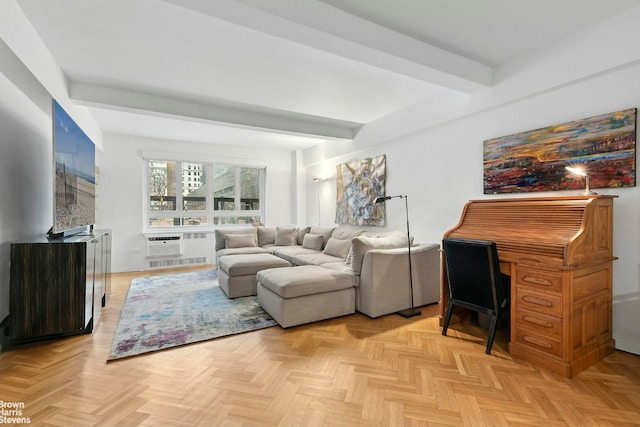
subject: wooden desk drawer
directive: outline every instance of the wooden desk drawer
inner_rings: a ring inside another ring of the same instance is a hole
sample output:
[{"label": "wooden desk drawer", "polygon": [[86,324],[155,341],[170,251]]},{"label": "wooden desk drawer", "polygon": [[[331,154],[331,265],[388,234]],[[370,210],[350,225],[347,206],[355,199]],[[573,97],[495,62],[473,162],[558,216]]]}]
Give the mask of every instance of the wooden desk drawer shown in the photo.
[{"label": "wooden desk drawer", "polygon": [[540,313],[557,317],[562,318],[562,296],[551,294],[544,294],[532,291],[528,289],[516,286],[515,291],[515,295],[513,299],[516,309],[528,309]]},{"label": "wooden desk drawer", "polygon": [[555,340],[561,340],[562,336],[562,319],[553,316],[549,316],[539,313],[520,309],[516,309],[515,312],[515,319],[514,319],[516,327],[529,330],[537,335],[553,338]]},{"label": "wooden desk drawer", "polygon": [[537,334],[528,329],[516,327],[515,336],[515,341],[524,346],[538,350],[557,357],[562,357],[562,345],[561,341],[553,339],[547,336]]},{"label": "wooden desk drawer", "polygon": [[561,274],[549,271],[526,267],[527,266],[516,265],[516,284],[529,287],[533,289],[536,289],[542,292],[552,292],[560,294],[561,290],[562,277]]}]

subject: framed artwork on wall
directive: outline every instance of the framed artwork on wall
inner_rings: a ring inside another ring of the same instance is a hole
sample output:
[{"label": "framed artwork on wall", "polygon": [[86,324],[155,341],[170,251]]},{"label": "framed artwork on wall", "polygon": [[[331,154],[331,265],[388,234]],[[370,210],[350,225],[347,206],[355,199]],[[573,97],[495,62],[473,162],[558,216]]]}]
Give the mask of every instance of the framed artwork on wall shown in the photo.
[{"label": "framed artwork on wall", "polygon": [[569,190],[584,188],[584,181],[568,173],[565,167],[580,167],[589,175],[591,188],[605,188],[632,187],[636,185],[635,161],[636,157],[636,123],[637,109],[633,108],[492,139],[485,140],[483,146],[483,164],[484,194]]},{"label": "framed artwork on wall", "polygon": [[374,204],[375,197],[385,195],[386,165],[386,155],[381,155],[374,158],[369,158],[340,164],[336,166],[337,197],[335,222],[339,224],[384,226],[385,220],[383,204]]}]

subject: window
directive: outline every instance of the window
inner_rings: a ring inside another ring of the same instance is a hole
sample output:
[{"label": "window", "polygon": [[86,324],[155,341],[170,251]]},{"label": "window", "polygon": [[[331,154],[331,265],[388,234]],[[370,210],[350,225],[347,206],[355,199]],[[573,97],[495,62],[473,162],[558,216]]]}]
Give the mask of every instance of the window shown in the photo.
[{"label": "window", "polygon": [[175,173],[176,163],[163,161],[150,161],[148,165],[149,175],[148,187],[150,198],[150,211],[175,211],[176,207],[176,186]]},{"label": "window", "polygon": [[264,183],[265,168],[192,162],[149,160],[147,164],[148,187],[147,224],[149,228],[188,226],[203,226],[233,224],[249,224],[262,222],[263,213],[261,209]]}]

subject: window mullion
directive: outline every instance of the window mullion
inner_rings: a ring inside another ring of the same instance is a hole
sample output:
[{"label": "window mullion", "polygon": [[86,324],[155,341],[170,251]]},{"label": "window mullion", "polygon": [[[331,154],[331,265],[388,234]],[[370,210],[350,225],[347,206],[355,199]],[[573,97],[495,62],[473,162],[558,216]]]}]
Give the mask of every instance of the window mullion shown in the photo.
[{"label": "window mullion", "polygon": [[206,206],[205,210],[208,224],[213,224],[214,218],[214,207],[214,183],[213,164],[205,164],[204,169],[206,174],[205,176],[206,180],[205,183],[209,188],[205,195],[206,199]]},{"label": "window mullion", "polygon": [[261,167],[259,174],[259,213],[261,220],[266,223],[265,215],[266,207],[265,203],[265,199],[266,177],[265,169]]},{"label": "window mullion", "polygon": [[183,204],[183,175],[182,162],[178,161],[176,164],[176,172],[178,176],[176,178],[176,212],[180,217],[184,213]]},{"label": "window mullion", "polygon": [[240,177],[241,168],[235,165],[234,170],[234,207],[236,212],[241,212],[241,175]]}]

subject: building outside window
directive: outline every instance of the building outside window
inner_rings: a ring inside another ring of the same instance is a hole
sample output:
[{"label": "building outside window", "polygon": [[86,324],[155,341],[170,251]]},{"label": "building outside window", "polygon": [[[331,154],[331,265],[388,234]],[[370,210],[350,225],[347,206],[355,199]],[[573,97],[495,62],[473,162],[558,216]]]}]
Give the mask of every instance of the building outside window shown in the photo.
[{"label": "building outside window", "polygon": [[263,215],[262,206],[265,168],[191,162],[151,160],[147,162],[147,191],[148,195],[147,212],[147,228],[160,228],[190,226],[208,226],[250,224],[262,222]]}]

